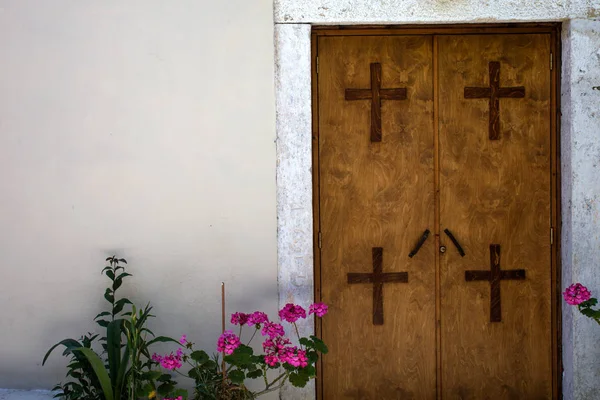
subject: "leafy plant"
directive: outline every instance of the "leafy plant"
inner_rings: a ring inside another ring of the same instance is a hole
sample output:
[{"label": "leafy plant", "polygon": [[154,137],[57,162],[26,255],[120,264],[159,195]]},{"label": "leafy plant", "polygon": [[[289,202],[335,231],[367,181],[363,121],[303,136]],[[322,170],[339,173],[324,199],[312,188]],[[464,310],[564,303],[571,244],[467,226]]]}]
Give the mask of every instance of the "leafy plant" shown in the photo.
[{"label": "leafy plant", "polygon": [[[299,343],[295,347],[287,336],[282,325],[271,321],[265,313],[258,311],[251,314],[234,313],[231,318],[231,323],[239,326],[239,336],[228,329],[219,337],[216,350],[224,354],[223,363],[219,363],[219,355],[214,355],[212,360],[204,350],[194,350],[194,344],[188,341],[185,335],[179,340],[188,352],[179,347],[176,353],[163,356],[153,355],[154,359],[167,369],[188,377],[194,380],[196,389],[195,399],[238,400],[254,399],[264,394],[278,390],[287,382],[297,387],[304,387],[316,374],[316,364],[319,358],[319,353],[324,354],[328,352],[327,346],[316,336],[300,337],[296,323],[299,318],[306,318],[306,312],[302,307],[288,303],[279,313],[281,320],[289,322],[294,328]],[[262,344],[265,353],[256,355],[250,344],[259,331],[266,338]],[[264,383],[264,388],[256,392],[250,391],[245,385],[246,379],[261,379]],[[321,303],[310,305],[309,312],[321,317],[327,313],[327,306]],[[242,344],[240,339],[244,325],[255,329],[246,344]],[[182,369],[184,362],[193,368],[184,373]],[[269,371],[279,371],[278,375],[270,378]]]},{"label": "leafy plant", "polygon": [[597,323],[600,324],[600,310],[596,310],[592,308],[598,304],[598,299],[591,297],[591,293],[585,286],[580,283],[575,283],[568,287],[563,294],[564,299],[568,304],[576,306],[582,315],[592,319]]},{"label": "leafy plant", "polygon": [[[43,366],[55,348],[61,345],[65,347],[63,355],[70,357],[71,361],[68,366],[67,378],[71,378],[69,382],[58,384],[53,388],[59,392],[54,396],[70,400],[81,399],[88,400],[109,400],[136,399],[156,393],[166,379],[171,379],[169,375],[151,369],[157,364],[150,358],[149,347],[158,342],[177,342],[173,339],[162,336],[156,337],[146,326],[152,308],[148,305],[139,311],[128,298],[117,299],[117,291],[122,285],[124,278],[131,276],[120,263],[126,264],[126,260],[110,257],[105,260],[110,263],[101,272],[111,280],[110,286],[105,290],[104,297],[110,305],[109,310],[99,313],[94,319],[99,326],[105,329],[105,335],[98,339],[103,351],[99,354],[93,350],[93,343],[99,335],[88,334],[77,341],[73,339],[66,339],[50,347],[43,360]],[[132,307],[130,311],[123,311],[128,304]],[[151,340],[146,339],[151,336]]]}]

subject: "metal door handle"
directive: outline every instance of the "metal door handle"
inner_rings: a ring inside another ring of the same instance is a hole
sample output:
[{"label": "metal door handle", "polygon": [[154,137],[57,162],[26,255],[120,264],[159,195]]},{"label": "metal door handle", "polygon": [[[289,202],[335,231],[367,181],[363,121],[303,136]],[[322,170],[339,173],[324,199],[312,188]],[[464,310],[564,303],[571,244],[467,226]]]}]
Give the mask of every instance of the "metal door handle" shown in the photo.
[{"label": "metal door handle", "polygon": [[409,253],[409,257],[411,258],[415,256],[418,252],[424,243],[427,239],[430,233],[429,229],[426,229],[423,233],[421,237],[413,250]]},{"label": "metal door handle", "polygon": [[450,239],[457,249],[459,254],[463,257],[465,256],[465,253],[463,249],[457,240],[451,232],[447,229],[445,229],[444,232]]}]

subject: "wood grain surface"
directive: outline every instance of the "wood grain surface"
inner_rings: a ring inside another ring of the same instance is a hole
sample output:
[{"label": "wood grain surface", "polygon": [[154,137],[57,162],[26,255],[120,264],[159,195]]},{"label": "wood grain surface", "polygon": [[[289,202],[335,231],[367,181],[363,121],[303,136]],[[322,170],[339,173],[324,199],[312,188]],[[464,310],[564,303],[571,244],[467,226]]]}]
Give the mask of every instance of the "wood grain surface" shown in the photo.
[{"label": "wood grain surface", "polygon": [[[323,399],[434,399],[436,395],[435,296],[434,241],[427,241],[412,259],[408,255],[426,229],[433,225],[434,206],[433,185],[433,125],[432,36],[395,37],[319,37],[318,42],[319,70],[319,125],[320,213],[322,237],[321,264],[321,300],[330,305],[330,313],[322,320],[321,333],[330,350],[323,360]],[[370,66],[373,62],[381,65],[381,88],[406,88],[406,100],[381,102],[382,142],[370,142],[371,101],[345,101],[345,89],[350,88],[369,88],[371,84]],[[374,325],[372,315],[373,285],[348,284],[347,273],[372,273],[372,247],[385,248],[384,272],[408,272],[409,284],[383,284],[383,325]]]},{"label": "wood grain surface", "polygon": [[[349,35],[315,35],[315,50],[320,62],[314,93],[315,222],[322,234],[322,250],[316,254],[316,297],[330,305],[330,314],[318,324],[318,331],[330,348],[319,369],[319,397],[323,399],[557,399],[556,304],[557,270],[550,241],[550,228],[556,219],[556,180],[555,133],[552,86],[557,77],[549,69],[551,33],[381,36]],[[427,228],[434,235],[414,254]],[[437,248],[441,245],[448,247],[442,255]],[[372,127],[375,114],[380,124]]]},{"label": "wood grain surface", "polygon": [[[550,77],[549,61],[550,34],[528,35],[480,35],[439,37],[440,229],[448,228],[458,237],[466,253],[465,258],[450,250],[441,257],[440,273],[441,284],[442,392],[444,399],[552,399],[551,262],[550,234],[551,220]],[[466,282],[464,272],[489,266],[490,243],[501,245],[504,269],[525,269],[526,280],[501,280],[502,322],[490,323],[490,281]],[[482,82],[489,82],[490,61],[498,61],[501,67],[500,87],[526,87],[524,98],[499,98],[499,140],[489,141],[489,99],[464,99],[464,88],[482,86]]]}]

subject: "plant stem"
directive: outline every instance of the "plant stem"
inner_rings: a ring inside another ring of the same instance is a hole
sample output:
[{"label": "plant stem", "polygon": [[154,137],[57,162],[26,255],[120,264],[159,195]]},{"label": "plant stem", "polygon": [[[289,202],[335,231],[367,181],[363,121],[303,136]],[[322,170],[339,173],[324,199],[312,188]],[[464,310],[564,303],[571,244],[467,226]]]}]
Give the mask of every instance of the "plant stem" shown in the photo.
[{"label": "plant stem", "polygon": [[256,328],[253,334],[247,344],[248,345],[250,345],[251,342],[255,336],[259,329],[257,328]]}]

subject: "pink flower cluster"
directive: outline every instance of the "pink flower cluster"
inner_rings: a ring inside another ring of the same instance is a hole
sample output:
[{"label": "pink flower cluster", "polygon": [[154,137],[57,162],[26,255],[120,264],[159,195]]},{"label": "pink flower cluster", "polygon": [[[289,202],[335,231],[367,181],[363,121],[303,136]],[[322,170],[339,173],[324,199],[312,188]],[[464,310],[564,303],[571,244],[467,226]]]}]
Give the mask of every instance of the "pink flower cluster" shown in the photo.
[{"label": "pink flower cluster", "polygon": [[227,330],[219,337],[217,345],[217,351],[222,352],[230,356],[234,351],[236,349],[240,346],[241,342],[239,337],[232,332],[231,330]]},{"label": "pink flower cluster", "polygon": [[270,339],[276,338],[276,337],[285,335],[285,332],[282,325],[270,322],[268,322],[264,324],[264,325],[261,332],[262,336],[266,336],[268,335]]},{"label": "pink flower cluster", "polygon": [[289,339],[281,337],[272,338],[266,339],[263,344],[263,348],[266,354],[265,357],[265,363],[273,368],[278,362],[287,363],[295,367],[300,367],[305,368],[308,364],[308,360],[306,355],[306,351],[299,349],[295,346],[287,346],[291,344]]},{"label": "pink flower cluster", "polygon": [[288,321],[286,322],[292,323],[296,322],[299,318],[306,318],[306,311],[300,306],[295,305],[291,303],[287,303],[279,312],[279,316],[281,320]]},{"label": "pink flower cluster", "polygon": [[183,397],[181,396],[180,396],[173,398],[168,398],[166,397],[162,400],[183,400]]},{"label": "pink flower cluster", "polygon": [[161,356],[155,353],[151,356],[153,361],[159,363],[164,368],[168,370],[174,370],[182,367],[182,363],[183,351],[180,347],[174,355],[172,352],[169,355]]},{"label": "pink flower cluster", "polygon": [[257,311],[250,314],[241,313],[237,312],[231,315],[231,323],[234,325],[241,325],[239,326],[247,325],[251,326],[252,325],[256,326],[269,321],[268,316],[263,312]]},{"label": "pink flower cluster", "polygon": [[578,305],[590,299],[591,297],[591,293],[586,287],[579,283],[575,283],[566,288],[565,292],[563,292],[563,296],[566,302],[571,305]]},{"label": "pink flower cluster", "polygon": [[314,313],[317,317],[322,317],[327,314],[328,310],[328,306],[326,304],[322,303],[313,303],[309,308],[309,315]]}]

